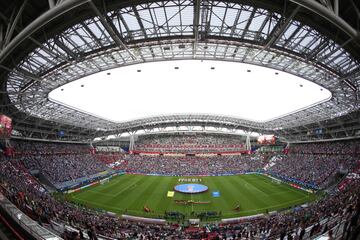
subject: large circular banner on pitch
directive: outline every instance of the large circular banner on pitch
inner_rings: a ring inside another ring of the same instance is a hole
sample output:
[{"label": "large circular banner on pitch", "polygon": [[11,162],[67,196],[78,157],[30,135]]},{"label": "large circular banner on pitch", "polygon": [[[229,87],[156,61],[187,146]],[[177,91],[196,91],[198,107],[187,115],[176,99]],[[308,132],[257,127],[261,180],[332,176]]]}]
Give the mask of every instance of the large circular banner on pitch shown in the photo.
[{"label": "large circular banner on pitch", "polygon": [[204,192],[208,190],[208,187],[204,185],[200,184],[179,184],[181,185],[176,185],[174,188],[175,191],[183,193],[188,193],[192,194],[196,193],[200,193]]}]

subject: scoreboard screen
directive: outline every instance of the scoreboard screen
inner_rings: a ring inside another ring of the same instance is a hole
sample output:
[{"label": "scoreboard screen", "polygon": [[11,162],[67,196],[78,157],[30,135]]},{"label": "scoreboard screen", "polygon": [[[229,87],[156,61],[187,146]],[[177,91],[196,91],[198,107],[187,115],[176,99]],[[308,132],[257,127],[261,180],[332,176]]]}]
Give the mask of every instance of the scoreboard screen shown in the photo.
[{"label": "scoreboard screen", "polygon": [[276,138],[274,135],[261,135],[263,136],[259,136],[257,140],[258,143],[261,144],[275,144]]}]

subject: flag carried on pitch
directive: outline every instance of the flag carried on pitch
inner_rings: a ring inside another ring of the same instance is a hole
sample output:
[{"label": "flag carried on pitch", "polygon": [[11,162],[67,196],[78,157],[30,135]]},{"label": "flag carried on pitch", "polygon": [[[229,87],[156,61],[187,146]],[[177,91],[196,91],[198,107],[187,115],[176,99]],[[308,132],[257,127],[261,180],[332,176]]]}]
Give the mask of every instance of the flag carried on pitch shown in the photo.
[{"label": "flag carried on pitch", "polygon": [[167,197],[172,197],[170,198],[174,197],[175,192],[173,191],[168,191],[167,193]]}]

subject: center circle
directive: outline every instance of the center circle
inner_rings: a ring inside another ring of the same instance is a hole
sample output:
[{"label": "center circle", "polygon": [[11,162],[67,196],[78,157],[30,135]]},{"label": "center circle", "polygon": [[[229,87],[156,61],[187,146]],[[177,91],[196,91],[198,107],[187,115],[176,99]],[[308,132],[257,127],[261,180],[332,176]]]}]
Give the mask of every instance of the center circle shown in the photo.
[{"label": "center circle", "polygon": [[183,193],[192,194],[196,193],[200,193],[204,192],[208,190],[208,187],[204,185],[200,184],[179,184],[181,185],[176,185],[174,188],[175,191]]}]

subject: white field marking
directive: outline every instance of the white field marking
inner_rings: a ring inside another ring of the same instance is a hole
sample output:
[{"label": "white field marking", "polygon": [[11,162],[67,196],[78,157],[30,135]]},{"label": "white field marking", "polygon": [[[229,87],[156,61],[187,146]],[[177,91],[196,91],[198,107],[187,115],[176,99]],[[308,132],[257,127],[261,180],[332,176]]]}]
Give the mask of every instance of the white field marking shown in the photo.
[{"label": "white field marking", "polygon": [[[103,206],[105,210],[106,208],[111,209],[116,209],[114,210],[124,211],[124,209],[122,208],[120,208],[104,204],[93,202],[88,200],[82,199],[76,197],[72,197],[80,201],[89,203],[93,205]],[[140,210],[132,210],[132,209],[130,210],[128,209],[129,212],[133,212],[138,213],[141,215],[145,213],[144,212]],[[159,211],[159,212],[157,211],[152,212],[155,214],[160,214],[163,212]]]},{"label": "white field marking", "polygon": [[[282,206],[283,205],[287,205],[288,203],[301,201],[307,198],[308,198],[308,196],[304,196],[306,197],[300,199],[284,202],[280,204],[272,205],[267,207],[254,209],[250,210],[242,211],[239,212],[241,213],[254,212],[271,208],[276,207]],[[95,202],[79,198],[74,196],[73,198],[83,202],[91,203],[92,205],[103,206],[105,210],[105,208],[111,209],[115,209],[120,211],[124,211],[124,209],[122,208],[115,207]],[[136,212],[142,214],[143,214],[143,212],[139,210],[127,210],[131,212]],[[224,213],[233,213],[233,211],[221,211]],[[156,211],[153,213],[161,213]]]},{"label": "white field marking", "polygon": [[245,182],[244,187],[248,189],[249,190],[253,190],[253,189],[262,194],[266,196],[270,195],[266,193],[261,190],[254,185],[252,184],[247,183],[249,182]]},{"label": "white field marking", "polygon": [[111,186],[115,185],[119,182],[121,181],[118,179],[109,179],[111,180],[107,183],[100,186],[105,189],[106,189]]},{"label": "white field marking", "polygon": [[113,194],[105,193],[98,191],[90,189],[91,190],[87,190],[90,192],[103,195],[112,197],[116,196]]},{"label": "white field marking", "polygon": [[[269,209],[274,207],[278,207],[283,205],[287,205],[289,203],[296,202],[300,202],[300,201],[302,202],[303,200],[308,198],[308,196],[305,196],[304,198],[293,200],[281,203],[281,204],[272,205],[267,207],[260,208],[249,210],[244,211],[240,211],[240,213],[253,212],[261,210]],[[230,213],[233,211],[225,211],[225,213]]]},{"label": "white field marking", "polygon": [[76,197],[72,197],[74,198],[78,200],[78,201],[85,202],[89,203],[93,205],[104,206],[102,207],[113,209],[122,210],[122,209],[108,205],[103,204],[96,202],[95,202],[88,200],[83,199]]},{"label": "white field marking", "polygon": [[274,193],[268,194],[268,196],[272,196],[284,193],[289,192],[286,190],[284,191],[279,191]]},{"label": "white field marking", "polygon": [[[292,186],[286,183],[281,181],[281,185],[280,186],[282,185],[288,187],[286,188],[293,192],[298,193],[300,192],[295,190],[294,190]],[[301,189],[296,189],[299,190],[300,190],[301,194],[302,192],[307,193],[307,192]],[[264,182],[264,183],[269,185],[274,186],[274,184],[271,184],[267,182]],[[269,179],[270,179],[269,177],[265,176],[263,177],[265,177]]]},{"label": "white field marking", "polygon": [[[118,192],[114,194],[104,193],[103,192],[91,189],[87,190],[88,191],[99,194],[106,195],[104,196],[116,197],[129,188],[133,186],[139,181],[142,179],[139,179],[139,180],[132,184],[127,186],[128,187],[123,188]],[[115,185],[115,184],[119,182],[117,181],[116,181],[110,185],[109,186]]]},{"label": "white field marking", "polygon": [[134,183],[130,185],[129,185],[126,187],[122,189],[120,190],[122,191],[117,192],[115,195],[115,197],[119,195],[128,189],[136,185],[142,178],[141,178]]}]

